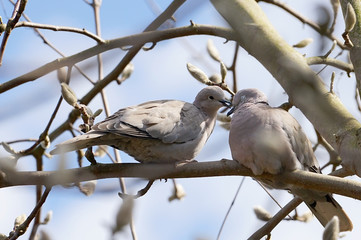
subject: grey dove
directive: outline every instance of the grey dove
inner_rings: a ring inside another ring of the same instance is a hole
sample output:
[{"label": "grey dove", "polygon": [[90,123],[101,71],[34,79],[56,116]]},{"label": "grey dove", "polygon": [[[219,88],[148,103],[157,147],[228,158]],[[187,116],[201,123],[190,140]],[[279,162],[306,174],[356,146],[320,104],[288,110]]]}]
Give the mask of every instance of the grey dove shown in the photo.
[{"label": "grey dove", "polygon": [[[251,169],[255,175],[259,175],[263,173],[280,174],[287,171],[301,170],[313,172],[317,173],[321,173],[318,163],[313,152],[311,144],[297,121],[286,111],[282,109],[269,106],[267,98],[262,92],[256,89],[245,89],[237,92],[233,99],[233,107],[227,115],[234,113],[232,117],[230,127],[229,142],[232,158],[241,164]],[[340,221],[340,231],[351,231],[353,227],[352,223],[342,208],[329,193],[320,192],[298,188],[280,183],[268,182],[264,185],[274,188],[288,189],[303,200],[324,227],[336,214]]]},{"label": "grey dove", "polygon": [[138,161],[144,163],[158,163],[175,162],[191,160],[199,153],[211,134],[214,128],[216,120],[217,112],[222,106],[229,106],[230,102],[226,100],[225,94],[221,88],[217,86],[209,86],[201,90],[196,97],[193,104],[176,100],[162,100],[146,102],[142,104],[125,108],[119,110],[113,115],[106,118],[105,120],[94,125],[89,132],[78,136],[57,145],[55,149],[50,152],[52,154],[58,154],[62,153],[90,147],[96,145],[108,145],[123,151],[127,153]]}]

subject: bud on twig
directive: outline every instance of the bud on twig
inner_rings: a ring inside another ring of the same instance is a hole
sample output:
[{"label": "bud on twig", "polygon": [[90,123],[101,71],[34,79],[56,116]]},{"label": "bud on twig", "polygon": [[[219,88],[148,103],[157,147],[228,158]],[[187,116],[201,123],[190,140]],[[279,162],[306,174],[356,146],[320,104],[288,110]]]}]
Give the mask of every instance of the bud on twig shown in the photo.
[{"label": "bud on twig", "polygon": [[296,218],[298,221],[305,222],[309,222],[313,217],[313,213],[310,211],[305,212],[303,215],[300,216],[296,216],[298,217]]},{"label": "bud on twig", "polygon": [[6,29],[6,27],[7,25],[3,23],[1,23],[0,26],[0,37],[1,35]]},{"label": "bud on twig", "polygon": [[170,202],[176,199],[181,200],[186,196],[186,194],[184,189],[182,185],[178,184],[174,184],[174,190],[172,194],[168,199],[169,203]]},{"label": "bud on twig", "polygon": [[295,48],[303,48],[307,46],[308,45],[313,42],[313,39],[311,38],[307,38],[303,40],[292,46]]},{"label": "bud on twig", "polygon": [[42,140],[40,144],[43,149],[48,149],[50,146],[50,139],[48,135],[47,134],[45,138],[43,141]]},{"label": "bud on twig", "polygon": [[124,226],[125,226],[130,223],[134,206],[134,199],[131,197],[127,197],[123,199],[123,203],[120,207],[116,217],[116,225],[115,225],[112,230],[114,235],[117,232],[122,230]]},{"label": "bud on twig", "polygon": [[210,38],[207,43],[207,51],[208,53],[211,57],[213,59],[216,61],[220,62],[221,61],[218,49],[215,46],[212,40]]},{"label": "bud on twig", "polygon": [[103,110],[104,109],[98,109],[98,111],[97,109],[93,115],[93,118],[95,118],[101,114]]},{"label": "bud on twig", "polygon": [[122,78],[121,77],[122,81],[123,81],[129,78],[130,77],[134,70],[134,65],[130,62],[124,69],[121,76]]},{"label": "bud on twig", "polygon": [[350,32],[354,28],[356,21],[356,15],[355,11],[353,7],[349,2],[347,5],[347,7],[345,17],[345,32]]},{"label": "bud on twig", "polygon": [[83,184],[79,185],[79,189],[84,195],[89,196],[93,194],[94,193],[97,182],[96,180],[91,180],[93,181],[89,181]]},{"label": "bud on twig", "polygon": [[272,215],[262,207],[260,206],[256,206],[254,207],[254,211],[256,215],[256,216],[259,220],[266,221],[270,220],[272,217]]},{"label": "bud on twig", "polygon": [[332,24],[330,28],[330,32],[333,32],[335,27],[337,15],[338,13],[338,11],[340,4],[339,0],[330,0],[332,6],[333,12],[333,19]]},{"label": "bud on twig", "polygon": [[59,82],[62,83],[66,83],[67,77],[67,72],[65,67],[61,67],[63,68],[59,68],[57,71],[57,77]]},{"label": "bud on twig", "polygon": [[61,83],[61,92],[64,99],[68,104],[74,107],[77,103],[77,98],[75,94],[71,88],[65,83],[63,83],[65,82]]},{"label": "bud on twig", "polygon": [[339,237],[339,220],[337,216],[334,216],[326,225],[323,234],[323,240],[337,240]]},{"label": "bud on twig", "polygon": [[52,218],[53,212],[54,211],[49,210],[51,211],[48,211],[46,216],[43,221],[42,224],[44,224],[44,225],[49,223]]},{"label": "bud on twig", "polygon": [[12,154],[16,154],[16,152],[10,145],[5,142],[3,142],[1,143],[3,147],[8,153]]},{"label": "bud on twig", "polygon": [[216,84],[220,84],[222,81],[222,77],[218,74],[213,74],[213,75],[209,77],[209,80]]},{"label": "bud on twig", "polygon": [[105,156],[106,152],[106,151],[108,147],[107,145],[101,145],[99,146],[98,146],[94,152],[94,156],[98,157],[102,157]]},{"label": "bud on twig", "polygon": [[14,224],[14,230],[22,224],[27,218],[28,217],[24,214],[23,214],[19,216],[15,219]]},{"label": "bud on twig", "polygon": [[226,82],[225,81],[226,76],[227,74],[227,70],[228,72],[227,68],[223,62],[220,62],[220,70],[222,79],[222,83]]},{"label": "bud on twig", "polygon": [[356,21],[356,14],[354,9],[350,3],[347,4],[347,5],[345,17],[345,30],[343,34],[342,35],[343,39],[345,40],[344,45],[351,48],[354,46],[349,37],[349,32],[354,28]]},{"label": "bud on twig", "polygon": [[187,68],[189,72],[194,78],[202,83],[206,84],[210,84],[211,82],[208,78],[207,76],[202,70],[195,66],[190,63],[187,63]]}]

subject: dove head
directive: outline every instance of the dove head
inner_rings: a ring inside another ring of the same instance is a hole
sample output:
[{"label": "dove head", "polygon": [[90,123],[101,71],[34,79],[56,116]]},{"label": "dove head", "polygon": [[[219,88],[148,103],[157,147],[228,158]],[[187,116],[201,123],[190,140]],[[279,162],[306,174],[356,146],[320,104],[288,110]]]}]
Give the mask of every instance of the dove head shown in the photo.
[{"label": "dove head", "polygon": [[223,91],[220,87],[216,86],[210,86],[201,90],[197,95],[193,103],[194,105],[200,109],[205,113],[208,115],[215,115],[218,110],[223,106],[230,106],[230,102],[227,100]]},{"label": "dove head", "polygon": [[268,100],[265,94],[257,89],[251,88],[249,89],[244,89],[237,92],[234,97],[232,102],[233,108],[226,114],[228,115],[232,114],[236,108],[243,105],[243,104],[252,103],[250,104],[262,102],[268,103]]}]

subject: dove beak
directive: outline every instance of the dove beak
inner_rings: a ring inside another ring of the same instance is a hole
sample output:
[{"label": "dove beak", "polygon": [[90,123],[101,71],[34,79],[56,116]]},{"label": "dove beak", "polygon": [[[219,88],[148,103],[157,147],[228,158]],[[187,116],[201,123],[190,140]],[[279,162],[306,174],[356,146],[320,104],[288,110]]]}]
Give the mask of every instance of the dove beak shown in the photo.
[{"label": "dove beak", "polygon": [[232,105],[232,103],[230,101],[226,100],[219,100],[219,102],[221,102],[224,106],[229,107],[233,106]]},{"label": "dove beak", "polygon": [[227,116],[229,116],[235,111],[235,107],[234,106],[230,109],[231,110],[227,112]]}]

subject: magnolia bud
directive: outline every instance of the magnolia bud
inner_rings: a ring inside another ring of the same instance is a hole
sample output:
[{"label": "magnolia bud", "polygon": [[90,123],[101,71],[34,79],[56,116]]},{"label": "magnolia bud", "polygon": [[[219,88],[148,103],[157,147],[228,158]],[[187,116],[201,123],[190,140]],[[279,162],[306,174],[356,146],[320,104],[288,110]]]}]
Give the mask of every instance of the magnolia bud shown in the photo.
[{"label": "magnolia bud", "polygon": [[174,186],[174,190],[172,194],[168,199],[168,201],[172,201],[176,199],[181,200],[186,196],[186,194],[184,188],[179,184],[175,184]]},{"label": "magnolia bud", "polygon": [[101,114],[103,110],[104,109],[98,109],[98,111],[97,109],[93,115],[93,118],[95,118]]},{"label": "magnolia bud", "polygon": [[307,46],[308,45],[313,42],[313,39],[311,38],[307,38],[303,40],[294,45],[293,46],[293,47],[298,48],[303,48]]},{"label": "magnolia bud", "polygon": [[345,17],[345,32],[349,32],[354,28],[356,21],[356,15],[355,11],[353,7],[349,2],[347,5],[347,7]]},{"label": "magnolia bud", "polygon": [[107,145],[101,145],[99,146],[98,146],[94,152],[94,156],[98,157],[102,157],[105,156],[106,152],[106,151],[108,147]]},{"label": "magnolia bud", "polygon": [[77,98],[75,94],[71,88],[65,83],[63,83],[65,82],[61,83],[61,92],[64,99],[68,104],[74,107],[77,103]]},{"label": "magnolia bud", "polygon": [[59,68],[57,71],[57,77],[59,82],[61,83],[66,82],[67,76],[67,72],[65,67],[61,67],[63,68]]},{"label": "magnolia bud", "polygon": [[8,153],[12,154],[16,154],[15,150],[8,144],[5,142],[3,142],[1,143],[3,147]]},{"label": "magnolia bud", "polygon": [[190,63],[187,63],[187,68],[189,72],[194,78],[202,83],[206,84],[210,84],[211,82],[208,78],[207,76],[202,70],[195,66]]},{"label": "magnolia bud", "polygon": [[214,83],[216,84],[220,84],[222,81],[222,79],[221,75],[217,74],[213,74],[213,75],[209,77],[209,80]]},{"label": "magnolia bud", "polygon": [[28,217],[24,214],[23,214],[19,216],[15,219],[14,224],[14,229],[15,229],[21,225],[27,218]]},{"label": "magnolia bud", "polygon": [[220,70],[222,78],[222,83],[226,82],[225,81],[225,78],[227,74],[227,68],[223,62],[220,62]]},{"label": "magnolia bud", "polygon": [[47,134],[45,138],[43,141],[42,140],[40,144],[43,149],[48,149],[50,146],[50,139],[48,135]]},{"label": "magnolia bud", "polygon": [[54,212],[50,210],[49,212],[48,210],[46,217],[45,216],[44,220],[42,224],[46,224],[49,223],[52,218],[53,213]]},{"label": "magnolia bud", "polygon": [[134,65],[132,63],[128,63],[128,64],[124,69],[121,76],[122,76],[123,81],[124,80],[129,78],[134,70]]},{"label": "magnolia bud", "polygon": [[81,192],[87,196],[89,196],[93,194],[94,193],[97,182],[96,180],[91,180],[93,181],[89,181],[81,185],[80,186],[79,188]]},{"label": "magnolia bud", "polygon": [[339,237],[339,220],[337,216],[334,216],[326,225],[323,234],[323,240],[337,240]]},{"label": "magnolia bud", "polygon": [[210,38],[207,43],[207,51],[212,58],[213,59],[216,61],[220,62],[221,61],[220,58],[219,52],[217,48],[215,46],[212,40]]},{"label": "magnolia bud", "polygon": [[120,207],[117,214],[116,219],[116,223],[112,230],[113,232],[113,234],[117,232],[122,230],[124,226],[125,226],[130,223],[134,206],[134,199],[131,197],[127,197],[123,198],[123,203]]},{"label": "magnolia bud", "polygon": [[272,215],[270,213],[260,206],[255,206],[254,208],[254,212],[256,215],[256,216],[259,220],[266,221],[270,220],[272,217]]}]

